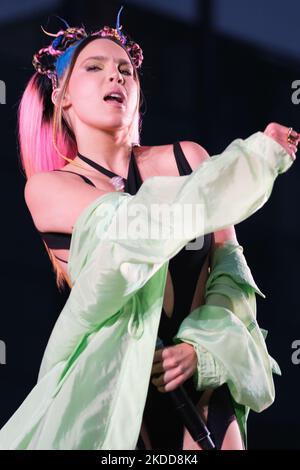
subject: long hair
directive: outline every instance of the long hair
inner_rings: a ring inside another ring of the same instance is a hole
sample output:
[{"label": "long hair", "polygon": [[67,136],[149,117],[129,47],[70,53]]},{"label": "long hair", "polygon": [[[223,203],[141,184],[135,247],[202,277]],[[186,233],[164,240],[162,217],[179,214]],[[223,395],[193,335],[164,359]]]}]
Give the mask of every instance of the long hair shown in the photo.
[{"label": "long hair", "polygon": [[[93,36],[89,36],[78,45],[74,52],[71,62],[62,79],[61,87],[56,106],[52,104],[51,95],[53,90],[51,80],[45,75],[35,72],[28,82],[19,103],[18,112],[18,133],[20,160],[26,179],[39,172],[47,172],[64,167],[68,162],[73,160],[77,154],[77,146],[75,136],[71,128],[64,118],[62,104],[76,60],[81,50],[91,41],[100,38]],[[137,83],[138,93],[137,105],[132,122],[129,128],[130,139],[132,144],[140,144],[140,136],[142,120],[140,111],[143,99],[139,76],[136,68],[133,63],[134,77]],[[53,252],[43,240],[44,245],[51,261],[56,278],[57,289],[62,290],[66,282],[71,289],[72,285],[70,278],[61,268]],[[125,48],[112,37],[107,39],[114,41],[127,52]]]}]

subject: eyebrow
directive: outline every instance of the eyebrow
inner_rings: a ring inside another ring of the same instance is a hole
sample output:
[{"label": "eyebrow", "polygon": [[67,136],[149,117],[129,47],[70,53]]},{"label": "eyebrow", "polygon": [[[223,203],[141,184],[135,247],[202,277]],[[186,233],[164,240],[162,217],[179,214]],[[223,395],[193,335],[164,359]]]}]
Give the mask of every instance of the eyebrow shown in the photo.
[{"label": "eyebrow", "polygon": [[[85,59],[83,61],[81,64],[81,65],[87,61],[87,60],[91,59],[107,61],[108,59],[108,57],[102,56],[96,55],[98,56],[92,56]],[[132,64],[128,61],[124,59],[118,59],[118,62],[121,64],[126,64],[131,66]]]}]

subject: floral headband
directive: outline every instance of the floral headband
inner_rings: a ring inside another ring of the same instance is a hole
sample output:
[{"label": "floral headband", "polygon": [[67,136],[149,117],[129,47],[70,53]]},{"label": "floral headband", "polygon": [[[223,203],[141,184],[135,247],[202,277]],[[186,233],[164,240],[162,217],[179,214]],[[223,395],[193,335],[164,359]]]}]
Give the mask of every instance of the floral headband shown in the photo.
[{"label": "floral headband", "polygon": [[75,27],[70,27],[66,21],[60,18],[67,26],[67,30],[61,30],[55,34],[46,32],[41,25],[41,27],[45,34],[56,37],[48,47],[40,49],[33,57],[32,63],[36,71],[41,74],[46,74],[51,79],[52,83],[53,89],[57,88],[58,84],[58,78],[62,77],[67,66],[69,65],[75,50],[83,40],[89,37],[95,36],[107,38],[113,37],[125,48],[137,70],[141,67],[143,60],[143,52],[139,45],[130,39],[128,35],[126,36],[121,32],[122,26],[120,26],[120,16],[123,6],[121,6],[117,16],[116,28],[105,26],[98,31],[88,34],[84,27],[79,28]]}]

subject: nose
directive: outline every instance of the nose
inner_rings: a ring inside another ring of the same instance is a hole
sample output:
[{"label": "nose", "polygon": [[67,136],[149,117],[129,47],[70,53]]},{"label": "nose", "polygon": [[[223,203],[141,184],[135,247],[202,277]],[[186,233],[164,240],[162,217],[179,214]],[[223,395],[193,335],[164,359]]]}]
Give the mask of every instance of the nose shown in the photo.
[{"label": "nose", "polygon": [[124,81],[124,77],[122,73],[115,67],[114,70],[111,71],[110,74],[109,80],[112,81],[117,80],[118,83],[123,83]]}]

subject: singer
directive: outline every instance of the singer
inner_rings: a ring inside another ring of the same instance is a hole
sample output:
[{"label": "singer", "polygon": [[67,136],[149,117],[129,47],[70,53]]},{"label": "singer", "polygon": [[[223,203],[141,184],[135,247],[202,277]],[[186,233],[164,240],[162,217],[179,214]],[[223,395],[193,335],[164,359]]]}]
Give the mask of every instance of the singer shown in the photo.
[{"label": "singer", "polygon": [[[236,139],[219,155],[212,157],[196,142],[185,141],[163,146],[142,146],[140,142],[141,120],[141,95],[139,72],[143,59],[141,47],[126,36],[120,24],[120,9],[115,28],[105,26],[99,31],[87,33],[84,27],[71,27],[64,21],[66,27],[55,34],[44,31],[55,39],[33,56],[35,72],[24,91],[19,107],[19,129],[21,160],[26,175],[25,198],[35,226],[41,235],[55,271],[58,288],[68,285],[70,294],[52,332],[45,350],[36,386],[0,431],[0,449],[194,449],[201,450],[201,446],[193,440],[174,411],[167,393],[183,385],[207,424],[217,449],[242,449],[246,447],[246,420],[249,409],[261,412],[274,401],[273,372],[279,372],[276,362],[268,355],[263,335],[255,319],[255,294],[261,294],[252,277],[235,234],[234,225],[244,220],[263,206],[270,196],[275,178],[289,169],[296,157],[298,134],[284,126],[273,123],[244,140]],[[155,240],[150,237],[114,237],[115,228],[130,223],[128,212],[135,210],[134,222],[139,229],[146,226],[146,210],[153,204],[202,204],[203,216],[199,223],[183,219],[191,236],[176,237],[171,222],[153,216],[150,222],[161,228],[167,223],[170,235],[168,239]],[[157,335],[162,338],[166,347],[155,350]],[[185,249],[200,241],[198,249]]]}]

